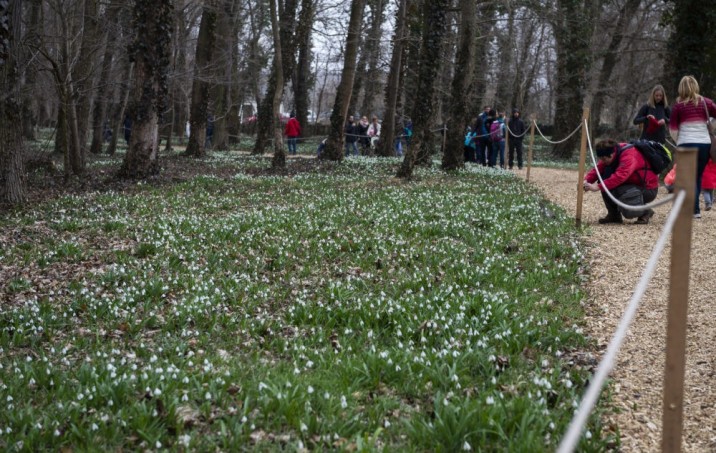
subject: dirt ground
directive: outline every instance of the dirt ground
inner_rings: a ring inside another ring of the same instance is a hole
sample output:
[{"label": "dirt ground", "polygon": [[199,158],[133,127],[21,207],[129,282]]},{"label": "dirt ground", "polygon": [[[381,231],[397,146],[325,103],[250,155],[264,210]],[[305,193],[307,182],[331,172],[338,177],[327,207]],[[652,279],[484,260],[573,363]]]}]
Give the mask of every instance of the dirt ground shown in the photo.
[{"label": "dirt ground", "polygon": [[[669,288],[669,270],[671,247],[667,246],[619,354],[611,377],[613,381],[613,412],[605,422],[619,426],[624,452],[661,451],[662,395],[665,356],[667,305]],[[688,325],[684,407],[683,452],[716,452],[716,301],[714,297],[716,266],[716,211],[705,212],[702,207],[703,219],[693,221],[691,268],[689,287]],[[586,331],[595,339],[601,350],[605,350],[627,305],[672,206],[668,204],[659,207],[648,225],[636,225],[631,222],[620,225],[599,225],[596,221],[606,213],[600,194],[591,192],[584,195],[582,222],[590,227],[585,238],[588,245],[587,256],[592,272],[588,290]],[[540,189],[546,197],[576,216],[578,172],[571,170],[532,168],[529,181]],[[666,196],[666,191],[662,186],[658,197]],[[526,170],[517,173],[525,178]]]}]

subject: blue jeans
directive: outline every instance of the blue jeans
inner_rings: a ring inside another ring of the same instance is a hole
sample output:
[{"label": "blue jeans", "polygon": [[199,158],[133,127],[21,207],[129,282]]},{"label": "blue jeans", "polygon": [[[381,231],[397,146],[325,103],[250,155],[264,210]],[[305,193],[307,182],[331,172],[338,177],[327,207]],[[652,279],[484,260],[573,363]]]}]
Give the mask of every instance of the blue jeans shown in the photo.
[{"label": "blue jeans", "polygon": [[500,167],[504,167],[505,153],[504,154],[505,149],[503,140],[492,143],[492,150],[489,161],[489,166],[494,167],[496,163],[498,154],[499,152]]},{"label": "blue jeans", "polygon": [[297,137],[289,137],[287,141],[288,145],[288,150],[289,154],[296,155],[297,153],[297,141],[298,141]]},{"label": "blue jeans", "polygon": [[345,144],[345,156],[347,157],[351,155],[351,150],[354,150],[353,151],[352,155],[357,156],[359,153],[357,145],[355,141],[351,142],[346,141]]},{"label": "blue jeans", "polygon": [[700,214],[700,205],[699,201],[702,182],[702,177],[710,156],[710,143],[686,143],[678,145],[679,147],[688,148],[698,148],[697,160],[696,189],[695,195],[694,214]]}]

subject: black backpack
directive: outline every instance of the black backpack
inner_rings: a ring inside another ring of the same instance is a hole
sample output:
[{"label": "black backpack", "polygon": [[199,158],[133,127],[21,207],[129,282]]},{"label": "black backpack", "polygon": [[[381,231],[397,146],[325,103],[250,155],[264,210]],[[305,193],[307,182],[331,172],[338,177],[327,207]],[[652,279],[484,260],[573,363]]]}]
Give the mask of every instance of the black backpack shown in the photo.
[{"label": "black backpack", "polygon": [[636,149],[640,151],[642,155],[649,164],[652,171],[658,175],[662,173],[672,162],[672,155],[669,149],[659,142],[641,139],[630,142]]}]

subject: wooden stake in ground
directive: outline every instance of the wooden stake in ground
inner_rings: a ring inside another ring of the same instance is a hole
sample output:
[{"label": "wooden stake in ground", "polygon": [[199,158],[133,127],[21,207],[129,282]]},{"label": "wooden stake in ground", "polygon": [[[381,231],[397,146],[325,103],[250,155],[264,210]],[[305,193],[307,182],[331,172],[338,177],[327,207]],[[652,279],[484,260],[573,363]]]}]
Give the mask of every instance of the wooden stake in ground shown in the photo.
[{"label": "wooden stake in ground", "polygon": [[676,152],[678,163],[674,194],[684,190],[687,194],[674,226],[672,237],[670,279],[670,290],[668,307],[666,357],[664,381],[662,428],[662,452],[680,452],[682,440],[684,379],[685,374],[687,311],[689,299],[689,280],[692,228],[697,165],[697,148],[678,148]]},{"label": "wooden stake in ground", "polygon": [[587,136],[588,131],[586,126],[589,116],[589,108],[583,108],[582,126],[582,130],[579,165],[579,176],[577,192],[576,226],[580,228],[581,224],[583,197],[584,193],[583,182],[585,171]]},{"label": "wooden stake in ground", "polygon": [[530,142],[528,152],[528,157],[526,177],[526,181],[529,182],[530,180],[530,172],[532,164],[533,154],[533,150],[535,134],[535,128],[536,116],[532,113],[530,121],[531,126],[530,127]]}]

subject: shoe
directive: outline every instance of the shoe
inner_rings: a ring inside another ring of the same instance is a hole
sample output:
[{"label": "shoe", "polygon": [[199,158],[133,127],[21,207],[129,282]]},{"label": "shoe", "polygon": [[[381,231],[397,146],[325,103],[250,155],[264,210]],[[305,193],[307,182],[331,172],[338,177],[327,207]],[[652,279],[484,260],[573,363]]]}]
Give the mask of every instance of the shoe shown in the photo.
[{"label": "shoe", "polygon": [[706,211],[710,211],[712,208],[712,204],[710,203],[708,204],[706,204],[705,209]]},{"label": "shoe", "polygon": [[646,213],[641,216],[639,216],[635,222],[635,224],[648,224],[650,219],[654,215],[654,211],[650,208]]},{"label": "shoe", "polygon": [[623,220],[621,216],[613,216],[608,214],[608,215],[604,217],[599,219],[598,222],[600,224],[610,224],[608,223],[622,224]]},{"label": "shoe", "polygon": [[700,213],[695,213],[693,216],[694,219],[701,219],[702,217]]}]

